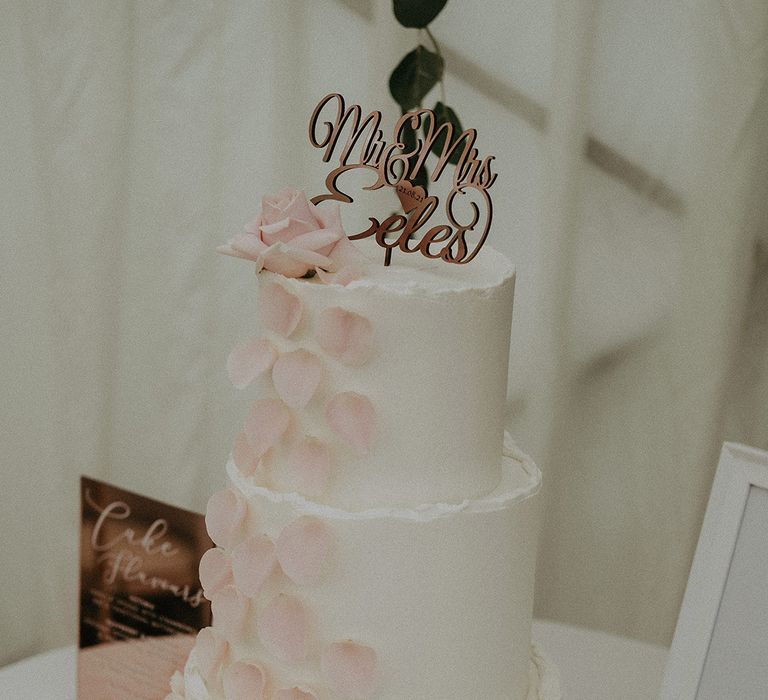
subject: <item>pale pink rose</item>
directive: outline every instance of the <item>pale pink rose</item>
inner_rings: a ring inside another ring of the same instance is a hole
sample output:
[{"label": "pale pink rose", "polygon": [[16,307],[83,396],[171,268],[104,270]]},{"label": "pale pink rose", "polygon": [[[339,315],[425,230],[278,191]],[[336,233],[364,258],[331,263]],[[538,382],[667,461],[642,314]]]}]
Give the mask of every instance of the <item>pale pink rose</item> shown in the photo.
[{"label": "pale pink rose", "polygon": [[[216,249],[221,253],[254,261],[258,272],[264,269],[289,277],[302,277],[312,270],[334,273],[347,266],[348,251],[345,245],[337,246],[340,241],[348,241],[342,227],[338,203],[318,207],[308,201],[304,192],[291,188],[285,188],[276,194],[263,197],[261,212],[246,228],[245,232],[236,236],[225,245]],[[336,260],[343,253],[344,260]]]}]

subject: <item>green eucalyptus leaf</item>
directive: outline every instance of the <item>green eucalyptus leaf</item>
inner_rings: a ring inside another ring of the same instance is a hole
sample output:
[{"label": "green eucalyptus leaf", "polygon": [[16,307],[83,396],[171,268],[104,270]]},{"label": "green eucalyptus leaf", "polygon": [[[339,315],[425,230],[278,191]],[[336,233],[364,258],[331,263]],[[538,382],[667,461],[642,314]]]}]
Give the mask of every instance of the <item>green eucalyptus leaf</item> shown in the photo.
[{"label": "green eucalyptus leaf", "polygon": [[[439,101],[438,101],[433,109],[435,116],[435,130],[445,123],[450,123],[453,127],[453,133],[452,138],[454,142],[458,136],[462,133],[463,129],[459,119],[453,109]],[[446,139],[445,129],[438,134],[431,147],[431,152],[439,157],[442,154]],[[463,150],[461,146],[452,151],[447,161],[454,165],[458,164]],[[426,124],[422,127],[426,137]]]},{"label": "green eucalyptus leaf", "polygon": [[393,0],[393,9],[396,18],[401,25],[411,28],[424,28],[439,14],[448,0]]},{"label": "green eucalyptus leaf", "polygon": [[444,65],[443,58],[420,45],[407,54],[396,67],[390,76],[389,83],[390,92],[403,111],[408,111],[419,105],[423,99],[442,77]]}]

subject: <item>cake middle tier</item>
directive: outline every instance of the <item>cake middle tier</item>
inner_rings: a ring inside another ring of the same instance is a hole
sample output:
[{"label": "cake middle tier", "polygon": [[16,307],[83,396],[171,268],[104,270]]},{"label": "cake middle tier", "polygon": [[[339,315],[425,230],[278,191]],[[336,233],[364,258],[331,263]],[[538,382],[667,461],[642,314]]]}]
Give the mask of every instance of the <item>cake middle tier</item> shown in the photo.
[{"label": "cake middle tier", "polygon": [[417,508],[380,508],[352,513],[247,483],[231,462],[227,469],[232,487],[214,498],[209,506],[208,521],[228,524],[214,528],[212,535],[220,545],[201,566],[201,579],[213,606],[213,632],[207,634],[218,644],[215,664],[201,661],[194,652],[187,667],[187,693],[199,686],[200,694],[186,696],[214,700],[230,697],[220,687],[245,663],[259,668],[253,672],[276,688],[312,688],[312,699],[369,698],[379,700],[520,700],[529,696],[529,651],[533,596],[533,577],[539,516],[536,494],[541,476],[533,461],[507,442],[501,482],[491,494],[457,504],[424,504]]},{"label": "cake middle tier", "polygon": [[[314,500],[351,511],[382,506],[413,506],[427,502],[455,502],[492,492],[501,479],[503,432],[515,270],[504,256],[488,248],[470,265],[450,265],[416,256],[397,256],[390,268],[375,264],[366,266],[363,277],[345,286],[322,283],[316,279],[291,279],[263,271],[258,277],[259,302],[268,340],[281,358],[273,371],[274,383],[260,387],[262,397],[302,391],[309,385],[312,399],[291,414],[291,426],[281,443],[269,453],[265,469],[252,482],[278,490],[302,492],[290,471],[296,446],[307,439],[319,441],[333,452],[333,472],[325,492],[306,494]],[[276,308],[283,314],[275,324]]]}]

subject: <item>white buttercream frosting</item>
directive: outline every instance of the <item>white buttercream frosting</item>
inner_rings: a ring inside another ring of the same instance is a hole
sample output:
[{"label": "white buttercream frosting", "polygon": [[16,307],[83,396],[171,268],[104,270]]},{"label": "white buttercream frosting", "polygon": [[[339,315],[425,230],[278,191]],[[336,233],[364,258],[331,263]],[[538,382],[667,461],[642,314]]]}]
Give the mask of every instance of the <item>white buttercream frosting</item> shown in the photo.
[{"label": "white buttercream frosting", "polygon": [[[301,349],[315,354],[324,361],[324,375],[316,395],[297,419],[297,430],[335,445],[334,469],[328,493],[315,499],[348,511],[384,506],[415,506],[422,503],[458,502],[486,494],[497,486],[501,475],[501,453],[515,268],[499,253],[487,248],[469,265],[452,265],[415,256],[397,256],[392,266],[369,265],[363,278],[345,286],[324,284],[313,280],[285,278],[271,273],[260,273],[259,286],[277,283],[300,300],[303,308],[302,321],[289,338],[269,333],[269,339],[281,353]],[[364,366],[350,367],[324,353],[315,337],[317,319],[328,308],[341,308],[371,321],[373,351]],[[353,392],[371,399],[376,416],[376,437],[364,460],[337,440],[326,423],[325,407],[336,392]],[[270,459],[270,487],[277,491],[292,490],[285,472],[286,452],[277,447]]]},{"label": "white buttercream frosting", "polygon": [[[528,676],[529,681],[525,700],[562,700],[562,694],[558,670],[539,645],[531,644]],[[227,700],[222,694],[209,692],[192,655],[184,668],[184,681],[180,684],[177,679],[172,683],[173,693],[165,700]],[[503,696],[497,700],[519,700],[511,696]],[[184,688],[185,684],[190,689],[185,695]]]},{"label": "white buttercream frosting", "polygon": [[243,477],[231,459],[227,462],[227,473],[232,483],[246,496],[263,498],[277,505],[283,504],[290,507],[299,515],[315,516],[331,520],[371,520],[389,518],[424,522],[462,512],[471,513],[489,512],[504,508],[537,493],[542,475],[534,462],[514,444],[506,433],[502,463],[507,465],[502,470],[500,480],[496,488],[488,494],[480,498],[463,500],[456,503],[428,503],[410,507],[377,507],[351,511],[312,501],[295,492],[279,492],[256,484],[250,479]]}]

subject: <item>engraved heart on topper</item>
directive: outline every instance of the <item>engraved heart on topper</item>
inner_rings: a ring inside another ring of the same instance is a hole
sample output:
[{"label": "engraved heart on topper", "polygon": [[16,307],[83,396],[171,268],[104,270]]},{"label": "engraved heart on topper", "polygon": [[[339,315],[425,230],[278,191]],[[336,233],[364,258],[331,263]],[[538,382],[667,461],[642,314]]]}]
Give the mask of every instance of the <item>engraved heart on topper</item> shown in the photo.
[{"label": "engraved heart on topper", "polygon": [[404,212],[407,214],[417,207],[424,200],[427,195],[423,187],[419,185],[414,186],[407,180],[401,180],[396,187],[396,192]]}]

